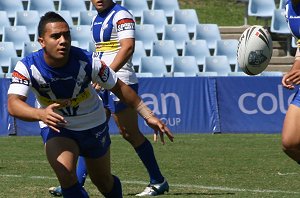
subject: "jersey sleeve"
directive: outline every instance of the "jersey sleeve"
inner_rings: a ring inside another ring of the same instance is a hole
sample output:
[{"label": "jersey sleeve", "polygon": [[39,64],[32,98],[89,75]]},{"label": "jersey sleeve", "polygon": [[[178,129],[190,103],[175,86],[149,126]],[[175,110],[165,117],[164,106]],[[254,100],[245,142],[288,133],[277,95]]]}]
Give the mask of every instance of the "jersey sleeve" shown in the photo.
[{"label": "jersey sleeve", "polygon": [[21,61],[18,61],[12,75],[11,83],[8,90],[8,94],[15,94],[25,96],[27,97],[29,92],[30,86],[30,76],[26,67]]},{"label": "jersey sleeve", "polygon": [[127,38],[134,38],[135,30],[135,22],[132,15],[127,11],[126,10],[122,10],[115,14],[113,23],[115,27],[119,40]]},{"label": "jersey sleeve", "polygon": [[92,78],[92,82],[95,82],[101,85],[101,87],[102,87],[109,90],[110,89],[114,87],[118,79],[115,72],[101,60],[97,58],[93,58],[93,63]]}]

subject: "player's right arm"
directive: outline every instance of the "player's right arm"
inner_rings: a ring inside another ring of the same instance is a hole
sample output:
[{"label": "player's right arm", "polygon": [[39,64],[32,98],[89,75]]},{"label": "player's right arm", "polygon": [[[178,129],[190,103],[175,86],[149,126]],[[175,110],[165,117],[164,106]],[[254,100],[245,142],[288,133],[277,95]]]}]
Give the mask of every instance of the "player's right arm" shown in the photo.
[{"label": "player's right arm", "polygon": [[53,111],[61,105],[56,103],[50,105],[44,109],[34,108],[29,105],[24,101],[26,101],[26,97],[20,95],[14,94],[9,94],[8,97],[8,110],[9,114],[22,120],[31,122],[36,121],[42,121],[48,126],[54,130],[58,132],[59,132],[59,127],[63,127],[66,123],[66,122],[63,117]]},{"label": "player's right arm", "polygon": [[58,127],[63,127],[65,121],[63,117],[58,114],[54,112],[54,109],[59,107],[59,104],[53,104],[44,109],[40,109],[32,107],[26,103],[27,96],[29,91],[30,79],[29,75],[24,65],[21,63],[16,65],[16,67],[13,73],[12,80],[8,92],[8,110],[9,114],[22,120],[27,121],[42,121],[51,128],[56,131],[59,131]]},{"label": "player's right arm", "polygon": [[295,55],[295,60],[292,67],[290,71],[285,74],[282,79],[282,84],[285,88],[290,89],[294,89],[295,87],[295,85],[299,85],[300,83],[300,55],[299,46]]}]

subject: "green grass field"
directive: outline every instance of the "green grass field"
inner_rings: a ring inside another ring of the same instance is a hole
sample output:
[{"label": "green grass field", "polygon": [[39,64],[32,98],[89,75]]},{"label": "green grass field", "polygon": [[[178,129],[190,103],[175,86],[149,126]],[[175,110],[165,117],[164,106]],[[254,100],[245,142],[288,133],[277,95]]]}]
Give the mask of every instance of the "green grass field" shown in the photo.
[{"label": "green grass field", "polygon": [[[159,143],[153,143],[157,158],[163,172],[170,184],[170,192],[161,197],[243,197],[279,197],[300,197],[299,185],[300,167],[281,151],[280,135],[252,134],[219,134],[215,135],[207,134],[176,134],[174,143],[169,142],[164,146]],[[50,197],[47,191],[48,187],[58,185],[57,180],[45,157],[41,137],[0,137],[0,197],[6,198],[27,197]],[[143,190],[149,180],[145,170],[131,146],[117,135],[112,135],[112,165],[113,173],[119,176],[123,184],[124,197],[134,197],[133,195]],[[86,187],[91,197],[99,197],[99,194],[88,178]]]},{"label": "green grass field", "polygon": [[[245,4],[241,3],[237,3],[237,0],[225,0],[227,1],[219,0],[178,0],[181,9],[196,9],[199,19],[200,23],[215,23],[221,26],[240,26],[244,25]],[[248,17],[248,25],[264,25],[264,20],[257,20],[256,17]],[[269,23],[270,26],[270,20]]]},{"label": "green grass field", "polygon": [[[163,172],[170,184],[170,192],[160,197],[177,198],[209,197],[267,198],[300,197],[300,167],[281,151],[280,135],[250,134],[220,134],[216,135],[206,134],[176,134],[174,143],[169,142],[164,146],[159,143],[153,143],[157,159]],[[50,197],[47,189],[51,186],[56,186],[58,182],[45,157],[41,137],[0,137],[0,198],[39,198]],[[113,173],[119,176],[122,181],[124,197],[133,197],[137,193],[141,192],[148,183],[148,175],[131,146],[119,136],[113,135],[112,140],[112,165]],[[179,0],[181,8],[191,8],[196,9],[201,23],[215,23],[221,26],[240,26],[244,24],[244,4],[236,4],[236,0]],[[99,197],[99,193],[88,178],[85,186],[91,197]],[[250,17],[249,24],[263,24],[262,22]]]}]

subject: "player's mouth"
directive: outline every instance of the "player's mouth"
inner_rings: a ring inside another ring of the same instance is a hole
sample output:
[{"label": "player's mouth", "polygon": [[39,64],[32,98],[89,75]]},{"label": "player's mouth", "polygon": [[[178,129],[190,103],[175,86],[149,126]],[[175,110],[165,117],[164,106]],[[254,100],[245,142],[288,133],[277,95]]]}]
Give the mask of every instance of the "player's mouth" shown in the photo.
[{"label": "player's mouth", "polygon": [[102,7],[103,5],[103,1],[97,1],[96,4],[96,6]]},{"label": "player's mouth", "polygon": [[66,48],[60,48],[62,49],[58,49],[58,52],[62,54],[64,54],[69,50]]}]

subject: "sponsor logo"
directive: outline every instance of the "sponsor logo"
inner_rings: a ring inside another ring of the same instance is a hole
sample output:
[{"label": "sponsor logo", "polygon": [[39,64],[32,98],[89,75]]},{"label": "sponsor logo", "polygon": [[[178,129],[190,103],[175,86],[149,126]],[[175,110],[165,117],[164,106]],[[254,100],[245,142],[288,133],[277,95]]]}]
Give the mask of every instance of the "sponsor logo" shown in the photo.
[{"label": "sponsor logo", "polygon": [[102,25],[103,22],[94,22],[93,26],[94,25]]},{"label": "sponsor logo", "polygon": [[16,71],[15,70],[12,74],[12,76],[11,83],[14,84],[14,83],[18,84],[22,84],[28,86],[29,86],[29,79],[24,76],[18,72]]},{"label": "sponsor logo", "polygon": [[78,107],[80,103],[84,102],[86,100],[91,97],[91,94],[88,88],[87,88],[75,98],[63,99],[51,99],[46,97],[40,96],[38,96],[38,99],[41,104],[45,106],[47,106],[54,103],[57,103],[61,105],[60,108],[60,109],[66,107]]},{"label": "sponsor logo", "polygon": [[[182,124],[181,115],[182,114],[181,110],[181,106],[180,97],[175,93],[160,93],[160,95],[158,98],[155,94],[149,93],[145,93],[141,95],[141,97],[147,106],[158,116],[159,116],[162,121],[167,125],[173,127],[178,126]],[[176,116],[169,116],[169,111],[175,111]],[[174,106],[170,105],[168,105],[168,101],[173,101],[171,102],[175,105]],[[147,126],[146,122],[143,123]]]},{"label": "sponsor logo", "polygon": [[267,57],[263,54],[263,50],[254,50],[256,51],[251,51],[248,57],[248,61],[250,65],[258,66],[267,60]]},{"label": "sponsor logo", "polygon": [[102,61],[101,62],[102,65],[98,74],[98,75],[103,82],[106,82],[108,80],[109,76],[109,69],[107,65]]},{"label": "sponsor logo", "polygon": [[120,46],[119,41],[115,40],[111,40],[113,41],[109,41],[101,42],[97,43],[95,47],[96,47],[96,52],[107,52],[116,51],[118,50]]},{"label": "sponsor logo", "polygon": [[[275,114],[278,110],[282,113],[285,114],[287,111],[288,104],[290,104],[295,94],[296,93],[293,93],[287,97],[288,96],[284,96],[283,89],[282,85],[278,85],[277,88],[277,93],[264,92],[264,93],[259,94],[252,92],[248,92],[244,93],[239,97],[238,102],[239,109],[244,113],[250,115],[261,113],[268,115]],[[286,97],[288,98],[286,103]],[[248,105],[250,104],[256,104],[254,105]]]},{"label": "sponsor logo", "polygon": [[117,23],[117,32],[120,32],[126,30],[133,30],[135,29],[135,25],[134,20],[129,18],[124,18],[126,19],[119,20]]},{"label": "sponsor logo", "polygon": [[296,19],[300,18],[300,16],[290,16],[287,18],[292,19]]}]

